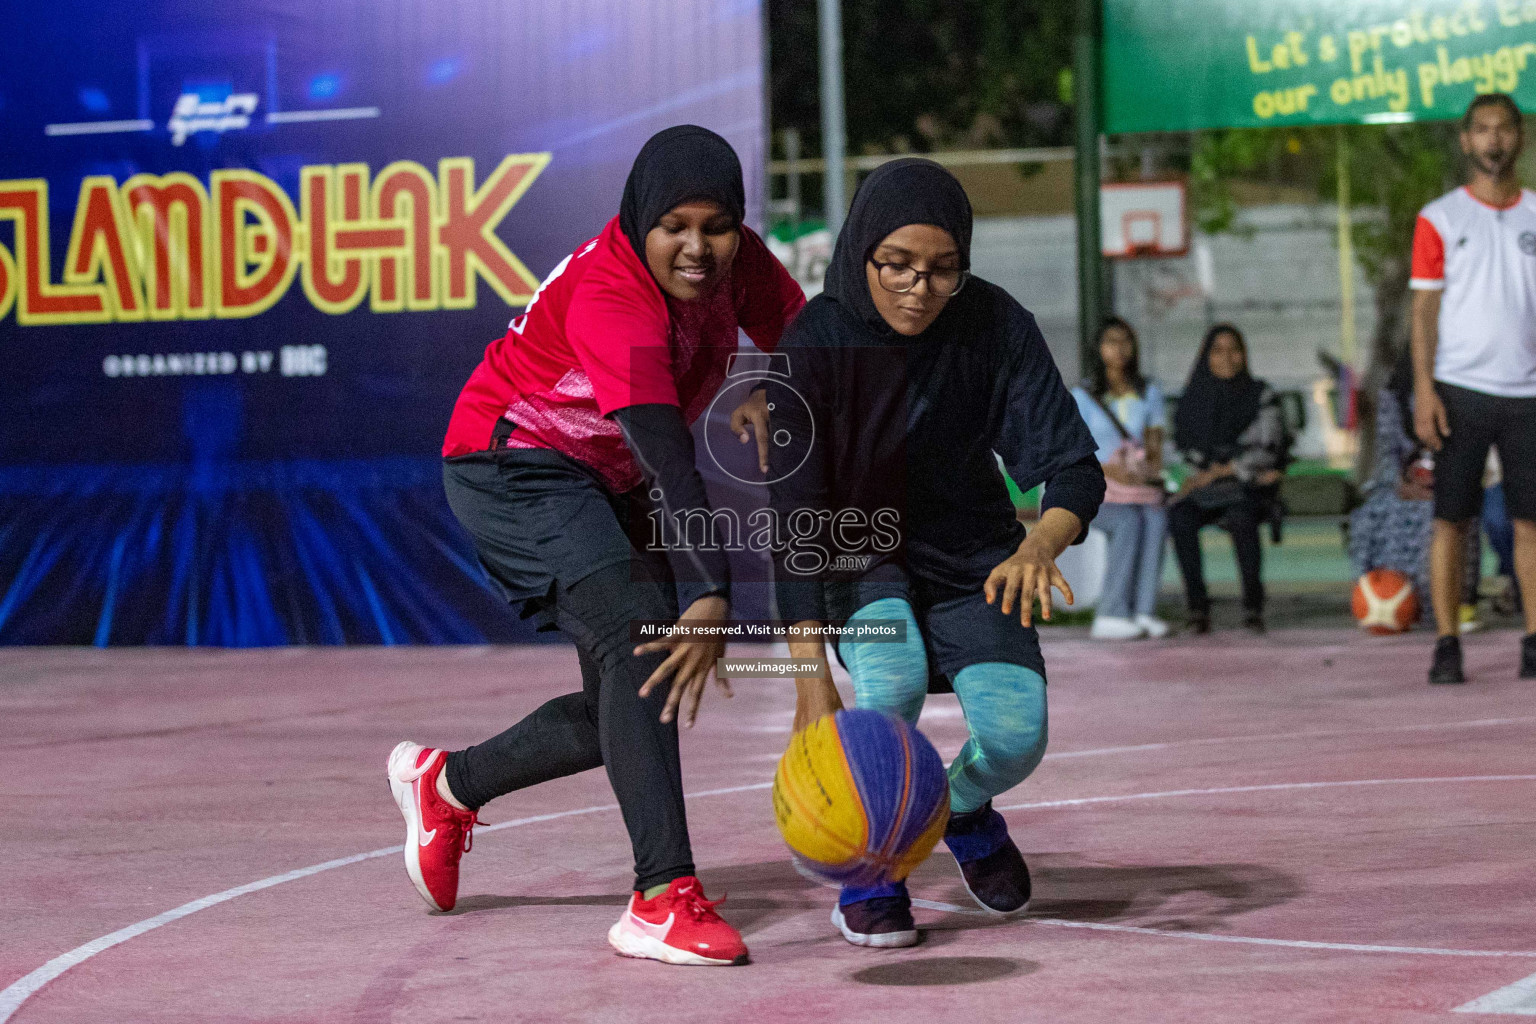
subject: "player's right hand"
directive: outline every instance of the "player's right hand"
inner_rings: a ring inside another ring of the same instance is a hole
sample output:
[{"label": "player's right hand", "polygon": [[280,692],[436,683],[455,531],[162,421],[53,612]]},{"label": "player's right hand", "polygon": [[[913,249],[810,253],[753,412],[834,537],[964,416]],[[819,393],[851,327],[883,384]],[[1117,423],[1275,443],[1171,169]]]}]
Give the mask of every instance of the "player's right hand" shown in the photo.
[{"label": "player's right hand", "polygon": [[1449,436],[1450,430],[1446,409],[1438,394],[1433,389],[1422,389],[1415,392],[1414,424],[1417,437],[1431,451],[1440,451],[1443,445],[1443,438]]},{"label": "player's right hand", "polygon": [[1068,605],[1074,604],[1073,591],[1056,564],[1053,556],[1037,539],[1038,533],[1027,534],[1017,551],[991,571],[984,585],[985,598],[989,605],[999,604],[1003,615],[1014,614],[1014,604],[1017,599],[1020,624],[1026,628],[1032,625],[1032,605],[1038,599],[1043,620],[1049,621],[1051,617],[1051,587],[1059,589]]},{"label": "player's right hand", "polygon": [[753,391],[746,401],[734,410],[730,419],[730,428],[744,445],[756,436],[759,466],[761,473],[768,474],[769,438],[769,408],[765,390],[760,388]]},{"label": "player's right hand", "polygon": [[796,733],[828,714],[832,714],[844,707],[840,696],[830,678],[797,678],[797,697],[792,732]]}]

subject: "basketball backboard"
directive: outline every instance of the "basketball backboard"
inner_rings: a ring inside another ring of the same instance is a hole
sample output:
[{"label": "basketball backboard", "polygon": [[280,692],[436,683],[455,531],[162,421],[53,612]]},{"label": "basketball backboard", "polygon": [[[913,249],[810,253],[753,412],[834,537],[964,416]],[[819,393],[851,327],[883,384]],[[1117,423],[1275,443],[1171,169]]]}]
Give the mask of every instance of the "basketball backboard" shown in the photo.
[{"label": "basketball backboard", "polygon": [[1143,256],[1180,256],[1188,253],[1189,235],[1185,184],[1181,181],[1110,183],[1101,185],[1101,218],[1102,252],[1105,257],[1124,258]]}]

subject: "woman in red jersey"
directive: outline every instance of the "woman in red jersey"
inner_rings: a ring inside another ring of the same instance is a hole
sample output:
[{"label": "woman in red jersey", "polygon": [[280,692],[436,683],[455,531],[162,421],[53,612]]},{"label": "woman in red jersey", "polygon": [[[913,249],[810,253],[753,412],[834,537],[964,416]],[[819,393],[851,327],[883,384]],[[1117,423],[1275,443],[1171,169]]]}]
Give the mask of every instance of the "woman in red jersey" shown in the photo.
[{"label": "woman in red jersey", "polygon": [[608,938],[619,953],[676,963],[722,965],[745,961],[740,935],[716,914],[695,876],[684,809],[676,718],[681,708],[691,726],[705,683],[724,645],[712,642],[633,644],[632,620],[719,620],[728,617],[729,575],[723,551],[658,550],[632,542],[628,525],[642,516],[709,508],[689,429],[722,385],[741,328],[760,349],[771,350],[804,301],[801,289],[743,221],[744,190],[739,160],[724,138],[697,126],[678,126],[657,134],[641,149],[627,181],[619,215],[558,265],[505,336],[491,344],[457,400],[443,449],[448,502],[475,541],[482,564],[507,598],[576,642],[583,689],[553,698],[506,731],[468,749],[449,752],[402,741],[389,758],[389,779],[409,829],[404,853],[411,878],[430,906],[447,911],[456,900],[458,867],[479,807],[500,795],[584,770],[605,766],[632,841],[636,864],[635,893]]}]

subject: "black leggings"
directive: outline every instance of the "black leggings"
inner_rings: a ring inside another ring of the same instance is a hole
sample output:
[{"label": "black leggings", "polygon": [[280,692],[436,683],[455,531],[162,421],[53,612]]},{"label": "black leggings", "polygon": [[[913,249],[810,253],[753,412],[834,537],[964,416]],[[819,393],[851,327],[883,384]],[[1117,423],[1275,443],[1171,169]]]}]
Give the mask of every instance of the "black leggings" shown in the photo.
[{"label": "black leggings", "polygon": [[1187,607],[1192,614],[1209,614],[1210,600],[1204,576],[1199,534],[1204,526],[1219,522],[1231,534],[1239,570],[1244,610],[1251,614],[1262,614],[1265,598],[1262,576],[1262,551],[1259,533],[1261,517],[1259,504],[1249,497],[1224,508],[1204,508],[1189,500],[1177,502],[1169,509],[1169,530],[1185,584]]},{"label": "black leggings", "polygon": [[659,572],[647,577],[644,559],[603,567],[568,587],[555,585],[555,622],[576,644],[584,689],[549,700],[512,727],[482,743],[449,754],[446,767],[449,789],[466,805],[474,809],[499,796],[549,780],[605,766],[633,846],[638,891],[694,874],[683,796],[677,726],[659,722],[668,691],[665,685],[641,700],[638,689],[665,657],[661,653],[635,657],[629,627],[632,619],[674,620],[678,613],[673,583]]}]

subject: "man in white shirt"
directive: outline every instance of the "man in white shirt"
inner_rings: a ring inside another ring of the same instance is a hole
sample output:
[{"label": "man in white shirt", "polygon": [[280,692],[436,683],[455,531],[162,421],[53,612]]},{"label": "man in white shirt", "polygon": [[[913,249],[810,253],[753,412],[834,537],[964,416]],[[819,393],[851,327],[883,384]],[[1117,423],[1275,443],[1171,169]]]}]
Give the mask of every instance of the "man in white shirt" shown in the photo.
[{"label": "man in white shirt", "polygon": [[1430,683],[1464,683],[1458,625],[1467,531],[1476,528],[1483,498],[1482,477],[1490,447],[1497,448],[1506,471],[1505,493],[1514,527],[1516,575],[1525,599],[1520,678],[1536,678],[1536,194],[1521,187],[1514,170],[1523,142],[1520,110],[1506,93],[1476,96],[1463,118],[1460,143],[1470,168],[1468,184],[1426,205],[1415,230],[1412,265],[1412,334],[1415,432],[1434,456],[1435,529],[1431,552],[1432,603],[1439,636],[1429,676]]}]

